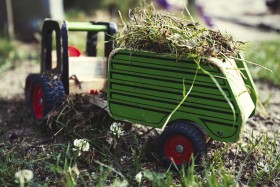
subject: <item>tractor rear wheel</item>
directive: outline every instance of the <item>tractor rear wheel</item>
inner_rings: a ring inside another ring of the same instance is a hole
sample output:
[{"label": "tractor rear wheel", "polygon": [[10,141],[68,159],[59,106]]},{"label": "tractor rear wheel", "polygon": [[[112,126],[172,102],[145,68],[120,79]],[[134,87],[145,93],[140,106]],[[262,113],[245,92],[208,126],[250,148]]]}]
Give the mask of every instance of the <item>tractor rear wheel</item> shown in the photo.
[{"label": "tractor rear wheel", "polygon": [[30,102],[32,110],[33,117],[38,121],[42,121],[45,116],[52,110],[56,107],[60,106],[65,98],[65,94],[63,85],[60,79],[56,76],[52,77],[44,75],[36,75],[34,78],[31,88],[30,97]]},{"label": "tractor rear wheel", "polygon": [[194,158],[195,163],[200,163],[202,157],[206,155],[207,148],[204,136],[196,127],[189,123],[184,122],[176,122],[168,126],[159,137],[159,147],[161,155],[169,165],[173,163],[179,168],[180,168],[184,165],[188,166],[191,162],[191,159]]}]

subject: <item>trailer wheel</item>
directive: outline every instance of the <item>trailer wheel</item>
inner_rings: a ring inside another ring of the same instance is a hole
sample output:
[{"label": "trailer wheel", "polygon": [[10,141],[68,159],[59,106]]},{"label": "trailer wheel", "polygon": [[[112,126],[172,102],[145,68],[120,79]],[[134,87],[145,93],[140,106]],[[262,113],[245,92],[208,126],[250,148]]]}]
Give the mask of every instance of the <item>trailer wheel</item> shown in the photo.
[{"label": "trailer wheel", "polygon": [[206,153],[207,148],[206,146],[205,139],[202,133],[197,128],[190,124],[185,122],[176,122],[165,129],[159,138],[159,150],[161,155],[169,165],[172,163],[176,164],[176,166],[180,168],[184,163],[187,167],[191,162],[192,154],[195,161],[195,163],[200,163],[201,159]]},{"label": "trailer wheel", "polygon": [[25,94],[25,98],[28,105],[30,105],[30,99],[31,87],[35,77],[39,75],[40,74],[29,74],[26,79],[25,84],[24,92]]},{"label": "trailer wheel", "polygon": [[42,75],[36,75],[34,78],[31,88],[30,97],[30,102],[32,110],[33,117],[37,120],[41,121],[52,109],[61,105],[65,97],[65,94],[62,82],[58,78],[54,79],[49,77],[50,76]]}]

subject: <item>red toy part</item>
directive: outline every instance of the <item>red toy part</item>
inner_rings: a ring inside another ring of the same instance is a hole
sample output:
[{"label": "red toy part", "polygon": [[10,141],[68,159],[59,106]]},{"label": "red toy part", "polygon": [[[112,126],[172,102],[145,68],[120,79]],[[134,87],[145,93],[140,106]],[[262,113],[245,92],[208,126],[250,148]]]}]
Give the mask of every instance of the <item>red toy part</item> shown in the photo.
[{"label": "red toy part", "polygon": [[188,139],[181,135],[175,135],[170,137],[166,140],[166,141],[164,145],[164,150],[167,156],[171,161],[172,159],[174,163],[179,165],[183,164],[184,160],[187,163],[189,163],[191,159],[191,156],[194,155],[195,152],[192,144]]},{"label": "red toy part", "polygon": [[44,110],[43,103],[43,92],[41,87],[40,84],[36,84],[34,88],[33,94],[32,92],[33,98],[32,103],[34,111],[34,114],[37,119],[42,119],[43,117],[43,108]]},{"label": "red toy part", "polygon": [[68,46],[68,56],[71,57],[79,57],[81,54],[80,50],[77,48],[73,46]]},{"label": "red toy part", "polygon": [[90,94],[93,95],[98,95],[99,94],[99,90],[90,90]]}]

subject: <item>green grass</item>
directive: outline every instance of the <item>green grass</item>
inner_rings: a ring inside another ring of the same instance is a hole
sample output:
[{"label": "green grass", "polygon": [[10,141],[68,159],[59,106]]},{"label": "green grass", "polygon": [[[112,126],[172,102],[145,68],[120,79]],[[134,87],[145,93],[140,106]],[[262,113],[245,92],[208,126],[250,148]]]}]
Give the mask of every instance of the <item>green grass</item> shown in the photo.
[{"label": "green grass", "polygon": [[250,61],[261,65],[272,70],[272,72],[271,72],[260,67],[254,65],[250,65],[251,73],[254,79],[261,79],[270,81],[274,83],[275,84],[280,85],[280,73],[279,75],[280,69],[280,41],[278,37],[278,40],[276,39],[272,41],[252,42],[248,44],[247,44],[245,52],[246,58],[246,59]]},{"label": "green grass", "polygon": [[70,4],[64,4],[68,7],[66,10],[66,16],[67,20],[76,21],[88,21],[88,19],[91,19],[90,21],[97,21],[88,17],[93,17],[102,12],[104,15],[103,22],[105,17],[115,17],[110,20],[107,21],[110,21],[118,17],[118,13],[119,9],[124,15],[124,19],[128,19],[128,14],[129,10],[139,5],[141,1],[137,0],[129,0],[117,1],[113,0],[95,1],[81,0],[74,3],[68,2]]},{"label": "green grass", "polygon": [[[34,177],[27,185],[32,186],[128,186],[234,186],[241,185],[256,186],[260,185],[275,186],[280,182],[280,145],[279,133],[272,137],[266,135],[256,136],[250,132],[246,132],[241,140],[237,143],[225,143],[214,141],[208,143],[208,151],[206,162],[199,167],[192,163],[189,168],[180,170],[164,165],[157,152],[157,139],[158,133],[154,129],[146,128],[140,125],[133,125],[131,130],[128,124],[121,126],[123,134],[119,137],[109,129],[113,121],[107,114],[87,103],[88,97],[75,96],[69,98],[59,111],[52,113],[47,124],[51,129],[45,127],[42,132],[38,126],[31,126],[35,132],[32,137],[20,137],[12,142],[1,140],[0,149],[0,186],[15,186],[15,173],[20,170],[27,169],[33,171]],[[90,143],[90,148],[79,155],[73,142],[81,138],[85,139]]]},{"label": "green grass", "polygon": [[[4,72],[14,68],[20,63],[23,61],[31,61],[35,63],[39,63],[40,55],[40,50],[35,51],[25,44],[18,41],[12,41],[6,38],[0,38],[0,74]],[[37,47],[37,50],[39,46],[40,45],[35,44],[34,44],[33,48]]]},{"label": "green grass", "polygon": [[[143,152],[139,163],[137,161],[140,153],[133,153],[137,148],[133,146],[124,155],[131,155],[127,158],[132,163],[128,164],[121,164],[124,162],[116,152],[121,151],[120,147],[111,149],[112,155],[102,155],[101,151],[94,148],[102,145],[91,141],[90,150],[79,155],[73,149],[74,146],[72,141],[60,143],[44,145],[45,150],[40,152],[40,148],[36,148],[36,155],[32,149],[27,150],[23,149],[19,145],[8,148],[9,147],[2,148],[0,156],[1,160],[0,175],[0,182],[1,186],[11,186],[16,185],[14,176],[17,171],[23,169],[28,169],[34,172],[34,178],[28,182],[29,186],[76,186],[106,186],[104,185],[116,186],[122,185],[141,186],[236,186],[240,184],[251,186],[263,185],[274,186],[280,183],[279,169],[280,163],[278,138],[268,138],[267,136],[257,137],[248,137],[247,143],[225,144],[217,142],[212,142],[210,147],[216,147],[216,150],[209,150],[207,161],[203,167],[198,167],[193,164],[187,169],[175,170],[168,167],[164,167],[160,164],[160,160],[148,159],[147,152]],[[153,169],[148,166],[152,164],[157,165]],[[115,142],[116,145],[123,141],[120,139]],[[136,174],[143,176],[136,180]],[[131,131],[132,134],[138,134],[134,131]],[[139,138],[134,141],[141,141]],[[103,141],[107,141],[105,137]]]},{"label": "green grass", "polygon": [[1,38],[0,41],[0,73],[4,71],[6,69],[12,66],[13,64],[16,53],[15,52],[15,48],[11,43],[11,41],[6,38]]}]

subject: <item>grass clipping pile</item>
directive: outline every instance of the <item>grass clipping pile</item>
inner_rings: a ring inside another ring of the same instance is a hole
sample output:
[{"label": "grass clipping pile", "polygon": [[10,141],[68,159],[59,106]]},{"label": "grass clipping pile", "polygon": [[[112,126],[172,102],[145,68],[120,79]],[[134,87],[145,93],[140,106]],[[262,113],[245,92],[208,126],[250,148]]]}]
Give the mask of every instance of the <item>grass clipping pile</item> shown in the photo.
[{"label": "grass clipping pile", "polygon": [[234,41],[231,36],[225,36],[221,34],[221,32],[205,28],[194,22],[191,16],[191,20],[177,17],[169,13],[165,12],[156,11],[151,4],[148,8],[138,8],[130,11],[129,16],[130,20],[127,24],[123,21],[124,28],[117,35],[115,39],[117,47],[143,51],[149,51],[159,53],[168,53],[174,54],[178,57],[182,55],[190,55],[202,57],[215,57],[221,59],[233,57],[235,58],[242,43]]}]

